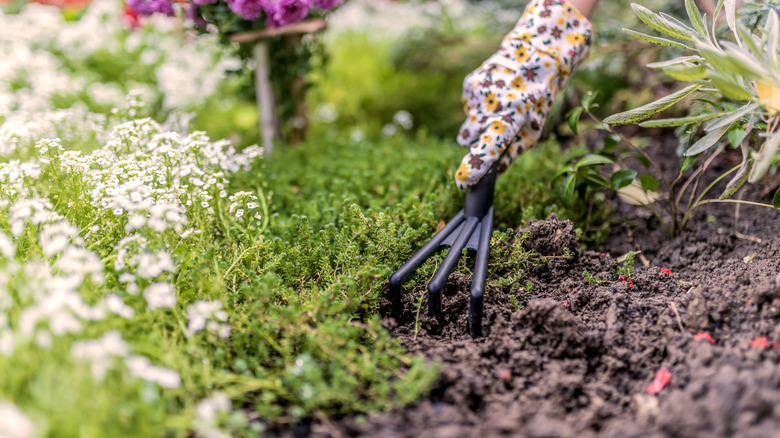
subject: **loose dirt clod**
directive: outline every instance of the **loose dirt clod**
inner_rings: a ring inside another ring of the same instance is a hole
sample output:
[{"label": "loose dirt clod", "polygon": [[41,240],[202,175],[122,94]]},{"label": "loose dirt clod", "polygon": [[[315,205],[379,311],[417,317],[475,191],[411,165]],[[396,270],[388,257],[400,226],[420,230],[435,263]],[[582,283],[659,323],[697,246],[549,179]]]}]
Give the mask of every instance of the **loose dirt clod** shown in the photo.
[{"label": "loose dirt clod", "polygon": [[517,229],[518,234],[528,233],[528,237],[522,241],[522,245],[525,249],[534,251],[544,256],[561,256],[569,254],[576,259],[579,251],[579,246],[574,229],[574,225],[570,220],[561,221],[552,213],[548,219],[531,221],[527,227]]}]

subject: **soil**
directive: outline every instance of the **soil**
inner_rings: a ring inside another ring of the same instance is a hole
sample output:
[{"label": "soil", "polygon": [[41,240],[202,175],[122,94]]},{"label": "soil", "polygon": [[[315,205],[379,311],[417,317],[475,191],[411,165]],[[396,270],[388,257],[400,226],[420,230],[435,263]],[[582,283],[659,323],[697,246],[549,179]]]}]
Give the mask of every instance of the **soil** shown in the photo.
[{"label": "soil", "polygon": [[[456,272],[451,275],[443,291],[444,321],[423,320],[415,337],[415,318],[385,319],[386,325],[411,353],[440,363],[440,376],[430,394],[414,406],[368,416],[349,417],[327,424],[313,424],[308,432],[314,436],[417,437],[587,437],[724,436],[757,437],[778,436],[780,428],[780,232],[780,211],[742,205],[736,215],[735,204],[711,204],[699,210],[682,236],[668,239],[648,211],[613,200],[617,213],[626,219],[600,249],[580,251],[572,223],[554,218],[529,224],[527,239],[516,242],[543,255],[561,255],[567,247],[572,258],[551,258],[542,268],[527,273],[521,284],[531,283],[532,289],[489,286],[486,294],[483,338],[473,339],[467,334],[466,321],[470,276]],[[769,203],[777,183],[770,181],[745,188],[737,197]],[[632,273],[621,278],[619,255],[639,250]],[[713,173],[731,167],[728,154],[714,163]],[[667,384],[650,385],[667,369],[672,375]],[[412,315],[413,295],[411,291],[405,295],[406,315]],[[663,150],[650,152],[662,156]]]}]

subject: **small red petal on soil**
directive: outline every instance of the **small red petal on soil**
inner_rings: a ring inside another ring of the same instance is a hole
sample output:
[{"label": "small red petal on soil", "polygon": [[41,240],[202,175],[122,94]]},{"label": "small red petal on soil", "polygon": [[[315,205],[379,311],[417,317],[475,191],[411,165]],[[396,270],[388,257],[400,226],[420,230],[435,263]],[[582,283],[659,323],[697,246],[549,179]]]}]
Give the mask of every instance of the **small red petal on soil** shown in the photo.
[{"label": "small red petal on soil", "polygon": [[665,274],[671,275],[671,270],[669,269],[664,268],[660,268],[660,271],[663,273],[667,273]]},{"label": "small red petal on soil", "polygon": [[653,395],[657,394],[671,381],[672,377],[671,373],[667,367],[661,367],[658,371],[652,383],[648,386],[647,391],[648,394]]},{"label": "small red petal on soil", "polygon": [[712,337],[709,333],[703,332],[699,332],[694,336],[694,340],[697,341],[701,340],[705,340],[709,342],[714,345],[715,343],[714,339]]},{"label": "small red petal on soil", "polygon": [[767,337],[763,336],[753,340],[750,342],[750,346],[754,348],[764,348],[768,345],[768,341]]},{"label": "small red petal on soil", "polygon": [[771,344],[771,349],[774,349],[778,347],[779,345],[780,347],[780,343],[776,342],[775,342]]},{"label": "small red petal on soil", "polygon": [[510,376],[510,372],[508,371],[503,371],[500,377],[503,380],[509,380]]},{"label": "small red petal on soil", "polygon": [[601,253],[600,255],[603,257],[610,257],[610,254],[606,253]]},{"label": "small red petal on soil", "polygon": [[563,303],[564,306],[568,306],[568,301],[566,300],[564,300]]},{"label": "small red petal on soil", "polygon": [[622,282],[627,281],[627,279],[625,275],[620,275],[618,281],[618,282]]}]

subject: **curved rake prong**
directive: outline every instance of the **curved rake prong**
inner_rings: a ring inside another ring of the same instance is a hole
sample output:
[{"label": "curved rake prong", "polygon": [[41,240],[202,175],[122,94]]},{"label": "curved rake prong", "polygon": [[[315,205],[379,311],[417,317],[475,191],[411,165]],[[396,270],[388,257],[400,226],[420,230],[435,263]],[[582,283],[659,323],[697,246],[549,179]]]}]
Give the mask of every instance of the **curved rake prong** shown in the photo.
[{"label": "curved rake prong", "polygon": [[389,293],[392,304],[393,315],[398,318],[403,311],[403,283],[407,277],[441,246],[451,246],[450,250],[433,276],[428,286],[428,314],[439,319],[442,315],[441,295],[444,284],[460,258],[464,248],[475,249],[477,253],[474,276],[470,293],[468,328],[472,336],[481,336],[481,319],[490,247],[489,243],[493,228],[494,210],[492,206],[497,167],[495,164],[476,185],[467,189],[464,208],[438,233],[395,272],[391,276],[389,282]]}]

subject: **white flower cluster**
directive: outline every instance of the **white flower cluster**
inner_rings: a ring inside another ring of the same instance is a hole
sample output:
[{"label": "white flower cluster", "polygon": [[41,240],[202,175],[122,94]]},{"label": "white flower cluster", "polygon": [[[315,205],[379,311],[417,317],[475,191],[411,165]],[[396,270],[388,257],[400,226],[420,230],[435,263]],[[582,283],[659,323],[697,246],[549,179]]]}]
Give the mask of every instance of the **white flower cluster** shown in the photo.
[{"label": "white flower cluster", "polygon": [[196,333],[206,329],[210,332],[222,338],[228,338],[230,335],[230,327],[226,322],[228,318],[227,312],[223,310],[221,301],[211,301],[199,300],[188,307],[187,311],[188,323],[186,334],[191,337]]},{"label": "white flower cluster", "polygon": [[[149,358],[133,354],[135,340],[124,331],[125,327],[181,317],[186,307],[187,327],[173,335],[193,337],[200,332],[210,334],[209,342],[230,336],[228,314],[219,301],[182,302],[176,286],[177,264],[185,262],[187,245],[214,227],[217,206],[228,209],[219,199],[231,198],[230,214],[245,221],[260,220],[261,202],[248,191],[228,196],[229,177],[235,172],[247,169],[264,150],[255,146],[238,151],[226,141],[212,141],[203,133],[184,134],[189,112],[215,93],[226,71],[240,67],[211,37],[185,37],[166,20],[150,19],[151,25],[133,33],[119,24],[121,1],[95,0],[78,20],[65,20],[57,8],[29,3],[18,15],[0,15],[0,148],[0,292],[0,358],[41,350],[41,358],[74,359],[100,381],[112,367],[164,388],[179,388],[182,379],[176,371],[154,365]],[[37,433],[29,419],[14,405],[0,400],[0,437],[29,438]],[[116,83],[101,77],[97,70],[83,67],[112,57],[145,71],[146,82]],[[197,413],[203,421],[199,436],[222,437],[218,417],[231,409],[228,397],[218,394],[202,402]],[[171,117],[162,124],[141,116],[148,113],[144,102],[158,102]],[[50,364],[30,363],[31,371]],[[194,345],[201,339],[188,339]]]},{"label": "white flower cluster", "polygon": [[115,358],[123,358],[132,376],[157,384],[165,388],[178,388],[181,383],[180,376],[174,371],[161,367],[151,365],[150,360],[142,356],[130,356],[128,346],[117,331],[110,331],[99,339],[78,341],[74,343],[71,349],[71,355],[77,359],[88,359],[91,363],[91,370],[94,377],[99,380],[103,379],[107,370],[111,367]]},{"label": "white flower cluster", "polygon": [[[12,107],[23,113],[54,109],[51,102],[54,97],[69,97],[85,92],[91,104],[112,107],[122,106],[125,93],[122,84],[102,81],[87,69],[73,71],[72,65],[92,59],[97,52],[101,59],[126,59],[129,53],[137,57],[136,64],[153,75],[154,82],[143,87],[148,98],[161,99],[165,109],[183,109],[201,105],[205,99],[216,91],[226,72],[240,68],[240,60],[226,54],[212,35],[182,38],[182,30],[171,24],[171,20],[152,19],[144,29],[132,31],[121,22],[122,2],[107,0],[93,1],[78,20],[66,20],[58,8],[32,3],[26,5],[19,14],[5,15],[0,10],[0,50],[3,54],[3,62],[0,68],[0,114]],[[95,38],[95,29],[100,29],[100,38]]]},{"label": "white flower cluster", "polygon": [[243,169],[248,169],[253,159],[262,154],[262,148],[251,146],[238,153],[227,141],[211,142],[204,133],[198,132],[182,137],[177,133],[162,130],[161,126],[149,118],[128,121],[113,128],[110,139],[105,146],[86,155],[75,153],[62,153],[58,164],[60,171],[78,177],[82,185],[89,193],[91,206],[110,211],[115,216],[127,215],[126,231],[137,230],[147,226],[159,234],[170,228],[180,235],[187,222],[187,212],[197,209],[205,209],[209,216],[215,214],[210,202],[216,193],[224,193],[228,174]]},{"label": "white flower cluster", "polygon": [[[127,306],[115,297],[109,307],[106,301],[100,300],[94,305],[87,305],[78,289],[87,281],[100,285],[104,282],[104,265],[95,253],[83,247],[84,241],[74,226],[52,211],[52,203],[43,199],[22,199],[10,206],[8,216],[13,238],[0,231],[0,297],[0,354],[8,356],[12,354],[17,343],[32,339],[40,348],[49,348],[52,343],[52,335],[59,337],[69,333],[81,332],[85,321],[99,321],[107,318],[107,311],[129,315]],[[30,230],[40,229],[37,233],[37,244],[45,258],[20,263],[16,258],[18,246],[25,240],[23,234],[27,223],[31,225]],[[19,315],[15,321],[10,321],[10,315]]]},{"label": "white flower cluster", "polygon": [[231,203],[229,207],[229,212],[233,214],[236,220],[243,221],[252,219],[256,220],[257,225],[260,225],[262,218],[259,208],[258,197],[251,192],[243,191],[239,191],[229,197]]},{"label": "white flower cluster", "polygon": [[9,402],[0,400],[0,437],[7,438],[33,438],[37,436],[33,422],[16,406]]},{"label": "white flower cluster", "polygon": [[196,417],[193,422],[199,436],[206,438],[230,438],[230,435],[219,429],[220,417],[229,412],[232,408],[232,404],[228,396],[222,392],[218,392],[209,397],[200,401],[196,409]]}]

